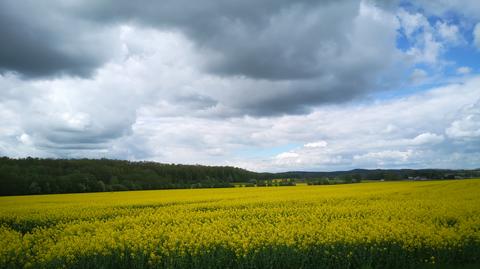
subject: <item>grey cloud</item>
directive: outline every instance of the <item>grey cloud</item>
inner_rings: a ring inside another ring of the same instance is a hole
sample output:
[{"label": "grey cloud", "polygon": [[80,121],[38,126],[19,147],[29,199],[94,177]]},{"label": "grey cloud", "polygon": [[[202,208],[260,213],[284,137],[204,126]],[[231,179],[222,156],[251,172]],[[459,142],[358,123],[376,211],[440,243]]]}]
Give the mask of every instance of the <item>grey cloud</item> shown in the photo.
[{"label": "grey cloud", "polygon": [[[299,169],[320,170],[349,169],[359,167],[378,168],[406,167],[477,168],[480,159],[478,144],[478,104],[480,79],[476,77],[459,84],[454,84],[403,98],[360,104],[347,104],[316,108],[314,112],[306,115],[293,115],[272,118],[240,117],[225,119],[201,118],[180,113],[167,117],[158,117],[149,113],[151,109],[144,107],[135,118],[135,112],[121,107],[124,100],[129,99],[134,105],[138,102],[124,91],[108,91],[109,100],[98,90],[92,90],[90,84],[80,85],[77,89],[78,96],[72,93],[65,97],[57,93],[58,100],[54,102],[36,97],[34,102],[13,108],[9,102],[0,102],[0,115],[27,113],[0,120],[0,153],[18,157],[31,155],[49,157],[107,157],[156,160],[164,162],[171,162],[236,165],[260,171]],[[268,157],[245,156],[240,153],[253,147],[266,149],[286,146],[292,143],[299,146],[286,152],[295,153]],[[61,100],[77,100],[76,104],[69,107],[69,115],[62,115],[62,110],[67,110]],[[66,88],[77,81],[71,81],[56,85],[48,85],[51,89]],[[315,141],[327,141],[324,147],[301,147]],[[93,95],[99,100],[96,104],[86,98],[78,98],[86,92],[86,96]],[[186,96],[186,100],[193,99],[194,103],[204,96]],[[101,108],[108,107],[112,102],[117,108],[109,107],[110,115]],[[89,113],[99,116],[95,118],[88,118]]]},{"label": "grey cloud", "polygon": [[[3,145],[4,151],[10,151],[10,156],[14,145],[19,148],[34,148],[58,156],[69,156],[77,154],[74,150],[89,151],[104,150],[108,149],[112,141],[132,134],[132,126],[136,119],[136,109],[138,105],[138,98],[129,91],[124,89],[108,90],[92,82],[75,79],[38,82],[27,81],[20,84],[9,93],[8,98],[4,100],[0,99],[0,113],[6,118],[0,117],[0,142],[11,141],[17,141],[11,145],[7,142]],[[8,78],[0,76],[0,86],[15,83],[15,77]],[[27,155],[33,151],[24,151]],[[18,151],[18,155],[22,156],[22,152]],[[128,105],[125,100],[129,101]]]},{"label": "grey cloud", "polygon": [[242,113],[254,116],[269,116],[281,114],[305,114],[309,112],[313,106],[320,103],[325,104],[342,103],[364,93],[369,82],[361,78],[352,76],[337,78],[327,77],[318,79],[293,83],[291,82],[267,83],[254,85],[244,88],[227,92],[225,97],[222,98],[223,103],[234,110],[234,116]]},{"label": "grey cloud", "polygon": [[[395,62],[400,61],[395,44],[397,26],[393,15],[373,5],[354,0],[320,1],[305,0],[292,2],[287,0],[249,1],[229,1],[213,0],[198,2],[182,1],[145,1],[141,4],[125,0],[115,1],[93,1],[51,2],[47,5],[32,1],[6,1],[1,4],[2,15],[1,32],[7,41],[0,44],[0,70],[17,72],[23,75],[36,77],[63,74],[86,76],[93,74],[99,67],[115,58],[122,45],[137,41],[119,40],[119,25],[127,24],[137,28],[149,27],[163,31],[181,32],[192,44],[193,50],[202,61],[191,63],[200,77],[210,75],[234,82],[250,81],[239,85],[227,84],[228,88],[217,89],[201,88],[203,99],[194,100],[181,92],[170,100],[193,110],[207,110],[221,112],[222,116],[240,116],[245,115],[264,116],[307,113],[313,107],[320,104],[348,101],[371,91],[391,86],[380,83],[399,79],[386,75]],[[142,39],[129,51],[134,54],[142,44]],[[385,3],[382,8],[393,4]],[[181,90],[171,87],[174,92]]]},{"label": "grey cloud", "polygon": [[[128,135],[133,132],[131,128],[134,123],[135,119],[131,114],[132,112],[115,109],[112,113],[113,115],[100,115],[96,114],[100,110],[93,108],[89,108],[92,115],[96,115],[90,124],[81,128],[72,128],[69,124],[62,119],[54,117],[49,113],[35,116],[31,121],[24,119],[23,126],[23,131],[31,136],[33,142],[37,147],[46,149],[50,151],[62,151],[66,149],[104,149],[108,147],[110,142],[114,140]],[[84,106],[82,109],[87,110]]]},{"label": "grey cloud", "polygon": [[115,42],[107,42],[108,38],[94,35],[102,26],[129,23],[140,23],[167,30],[173,29],[183,32],[194,41],[199,48],[210,54],[206,66],[207,70],[220,75],[242,75],[254,78],[277,79],[299,79],[316,77],[330,71],[332,57],[343,56],[357,40],[349,40],[350,29],[354,27],[354,19],[358,13],[359,2],[353,0],[331,1],[245,1],[235,2],[214,0],[191,3],[191,1],[146,1],[141,4],[124,0],[113,3],[108,1],[76,1],[69,4],[54,1],[47,5],[31,1],[22,2],[14,1],[4,1],[0,10],[3,10],[1,31],[3,42],[0,63],[3,70],[14,70],[27,75],[48,75],[54,73],[67,73],[81,75],[87,75],[109,58],[104,46],[111,47]]},{"label": "grey cloud", "polygon": [[174,29],[182,31],[195,42],[199,49],[208,55],[209,59],[205,67],[208,71],[221,75],[241,75],[253,78],[278,80],[287,79],[300,79],[316,77],[328,71],[331,66],[332,57],[342,56],[349,51],[355,40],[349,40],[348,36],[354,26],[354,21],[359,9],[359,2],[351,0],[329,1],[254,1],[229,2],[216,0],[193,3],[189,1],[147,1],[141,5],[128,1],[117,1],[113,6],[104,1],[91,1],[88,5],[74,6],[80,17],[88,17],[92,20],[112,23],[129,21],[149,25],[163,29]]},{"label": "grey cloud", "polygon": [[52,2],[48,4],[44,2],[7,0],[0,2],[0,35],[1,39],[0,46],[0,73],[15,72],[27,77],[41,77],[65,74],[79,76],[90,76],[94,70],[112,56],[115,49],[115,36],[101,25],[88,22],[71,16],[62,4]]},{"label": "grey cloud", "polygon": [[174,98],[175,103],[185,106],[191,109],[198,110],[202,110],[210,108],[215,106],[219,103],[211,97],[199,94],[187,94],[189,95],[184,95],[178,96]]}]

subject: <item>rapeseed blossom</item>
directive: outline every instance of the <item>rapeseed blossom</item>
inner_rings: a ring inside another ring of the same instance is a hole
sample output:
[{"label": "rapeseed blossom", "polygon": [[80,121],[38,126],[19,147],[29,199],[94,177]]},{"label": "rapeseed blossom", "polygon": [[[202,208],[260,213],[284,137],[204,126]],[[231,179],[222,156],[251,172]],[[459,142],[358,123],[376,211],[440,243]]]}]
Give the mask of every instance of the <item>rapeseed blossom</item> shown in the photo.
[{"label": "rapeseed blossom", "polygon": [[151,191],[11,197],[0,197],[0,268],[82,268],[91,267],[114,268],[300,268],[356,268],[361,266],[376,268],[407,268],[425,264],[455,264],[480,262],[480,180],[405,182],[392,182],[322,186]]}]

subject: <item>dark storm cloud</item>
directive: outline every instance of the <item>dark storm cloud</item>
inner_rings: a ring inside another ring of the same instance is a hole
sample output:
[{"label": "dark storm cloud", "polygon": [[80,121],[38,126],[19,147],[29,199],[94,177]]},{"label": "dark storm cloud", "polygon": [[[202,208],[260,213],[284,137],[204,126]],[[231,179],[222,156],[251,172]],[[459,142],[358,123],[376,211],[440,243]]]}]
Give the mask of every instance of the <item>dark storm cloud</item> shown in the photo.
[{"label": "dark storm cloud", "polygon": [[249,85],[244,85],[242,89],[230,92],[224,98],[223,102],[228,107],[232,108],[232,115],[240,115],[247,114],[253,116],[270,116],[296,114],[304,114],[309,113],[314,106],[318,104],[329,104],[346,102],[364,93],[364,90],[372,83],[367,79],[344,74],[336,78],[328,76],[310,80],[294,81],[267,82],[256,87],[249,87]]},{"label": "dark storm cloud", "polygon": [[101,26],[80,20],[71,16],[66,8],[60,4],[51,2],[25,1],[6,0],[0,2],[0,73],[11,71],[18,73],[26,77],[39,77],[66,74],[80,76],[90,76],[95,69],[109,58],[113,49],[108,39],[114,39]]},{"label": "dark storm cloud", "polygon": [[192,94],[188,95],[180,96],[176,98],[175,99],[176,102],[189,108],[201,110],[213,107],[218,104],[218,102],[212,98],[198,94]]},{"label": "dark storm cloud", "polygon": [[53,145],[72,144],[95,144],[108,142],[109,140],[121,137],[126,134],[130,130],[117,127],[117,129],[114,125],[112,129],[101,130],[100,128],[91,130],[67,130],[57,129],[45,131],[43,138],[48,141]]},{"label": "dark storm cloud", "polygon": [[63,73],[85,76],[91,73],[108,59],[108,47],[113,45],[107,38],[93,35],[103,25],[114,23],[124,23],[135,22],[159,28],[180,30],[193,40],[199,48],[212,53],[206,67],[211,72],[223,75],[242,75],[254,78],[279,79],[298,79],[315,77],[325,71],[325,51],[340,54],[350,46],[345,34],[352,25],[352,18],[357,14],[359,2],[351,0],[343,1],[281,1],[277,0],[263,1],[226,1],[214,0],[198,2],[184,1],[145,1],[140,4],[126,0],[112,2],[108,1],[81,1],[65,3],[58,2],[40,3],[36,1],[2,1],[0,9],[0,32],[2,39],[0,50],[0,69],[16,71],[28,76],[40,76]]},{"label": "dark storm cloud", "polygon": [[111,5],[104,1],[93,1],[76,9],[78,16],[87,17],[94,21],[113,22],[131,21],[161,28],[180,30],[193,40],[199,48],[211,53],[206,67],[208,71],[222,75],[243,75],[248,77],[264,79],[298,79],[315,77],[323,72],[324,51],[331,50],[341,53],[349,46],[345,34],[352,25],[352,19],[358,12],[359,1],[281,1],[277,0],[263,1],[228,1],[214,0],[198,2],[184,1],[146,1],[142,5],[124,0]]},{"label": "dark storm cloud", "polygon": [[[179,93],[176,104],[185,106],[193,110],[203,110],[215,106],[221,106],[232,112],[227,115],[253,115],[257,116],[307,113],[311,107],[321,104],[346,101],[376,88],[380,74],[390,67],[395,53],[395,27],[389,18],[383,18],[382,9],[374,10],[375,14],[361,14],[376,8],[356,0],[325,1],[302,0],[228,1],[220,0],[196,1],[176,0],[132,2],[127,0],[109,1],[90,0],[65,2],[51,1],[46,5],[36,1],[3,1],[0,5],[1,15],[0,33],[6,41],[0,44],[0,71],[15,71],[27,76],[35,77],[62,74],[88,76],[115,55],[115,51],[122,45],[117,34],[111,34],[120,25],[127,24],[139,28],[147,27],[168,31],[181,32],[193,44],[195,53],[202,56],[201,66],[195,66],[203,76],[205,72],[230,81],[224,89],[214,92],[207,88],[205,97],[186,97]],[[239,79],[251,81],[245,85],[235,85]]]},{"label": "dark storm cloud", "polygon": [[227,112],[222,111],[222,115],[231,116],[245,115],[264,116],[307,113],[311,107],[320,104],[348,101],[369,91],[381,87],[377,84],[380,74],[389,68],[395,57],[395,26],[389,17],[384,18],[381,10],[374,10],[372,14],[362,14],[360,2],[353,0],[331,1],[226,1],[214,0],[191,3],[190,1],[170,1],[148,1],[140,5],[127,1],[117,1],[114,7],[103,1],[96,1],[75,9],[76,15],[100,23],[118,23],[127,21],[160,29],[173,29],[183,32],[196,46],[197,52],[204,54],[205,62],[203,70],[213,74],[228,78],[244,78],[255,82],[245,85],[234,85],[230,88],[221,89],[222,93],[211,95],[216,103],[226,107]]}]

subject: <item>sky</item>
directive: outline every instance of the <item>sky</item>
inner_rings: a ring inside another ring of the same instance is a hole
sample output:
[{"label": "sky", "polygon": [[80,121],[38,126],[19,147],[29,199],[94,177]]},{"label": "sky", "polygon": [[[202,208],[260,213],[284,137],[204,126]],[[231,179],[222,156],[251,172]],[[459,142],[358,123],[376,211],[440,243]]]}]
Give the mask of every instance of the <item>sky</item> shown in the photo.
[{"label": "sky", "polygon": [[169,163],[237,166],[255,171],[328,171],[361,168],[480,168],[480,0],[403,1],[399,0],[297,0],[189,1],[183,0],[143,1],[141,5],[133,1],[72,0],[66,1],[5,0],[0,3],[0,156],[56,158],[106,158],[155,161]]}]

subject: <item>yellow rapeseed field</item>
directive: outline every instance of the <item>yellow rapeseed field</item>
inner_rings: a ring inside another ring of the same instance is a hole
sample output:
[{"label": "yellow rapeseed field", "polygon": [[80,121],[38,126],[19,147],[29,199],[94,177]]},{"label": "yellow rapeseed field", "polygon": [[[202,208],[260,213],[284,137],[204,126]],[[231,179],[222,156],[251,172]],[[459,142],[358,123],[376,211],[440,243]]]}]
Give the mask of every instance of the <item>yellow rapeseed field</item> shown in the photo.
[{"label": "yellow rapeseed field", "polygon": [[480,260],[480,180],[458,180],[454,181],[392,182],[318,186],[145,191],[8,197],[0,197],[0,268],[420,268],[434,268],[439,265],[479,264]]}]

